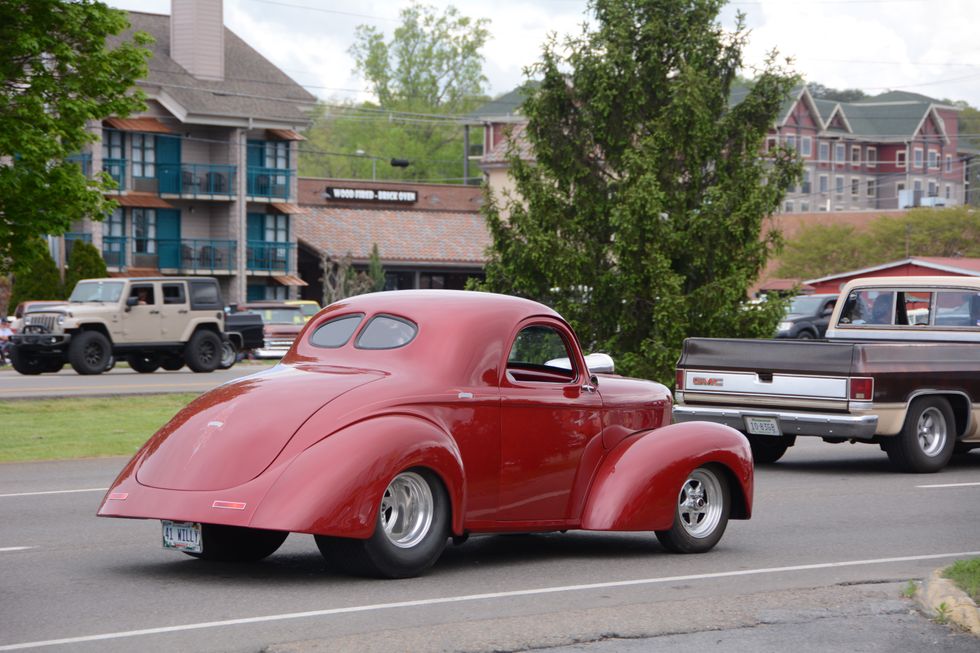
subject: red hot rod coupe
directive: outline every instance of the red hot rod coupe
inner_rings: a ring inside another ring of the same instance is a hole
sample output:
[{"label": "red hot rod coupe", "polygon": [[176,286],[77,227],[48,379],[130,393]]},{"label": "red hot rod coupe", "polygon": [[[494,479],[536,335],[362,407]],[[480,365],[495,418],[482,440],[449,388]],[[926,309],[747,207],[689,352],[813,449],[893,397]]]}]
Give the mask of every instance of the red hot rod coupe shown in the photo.
[{"label": "red hot rod coupe", "polygon": [[99,507],[99,516],[160,519],[164,545],[207,560],[258,560],[274,552],[290,532],[311,533],[326,560],[343,571],[386,577],[415,576],[436,562],[450,537],[460,541],[472,533],[579,530],[654,531],[667,550],[704,553],[719,541],[729,520],[750,518],[754,469],[746,437],[723,425],[695,422],[672,425],[670,391],[658,383],[613,375],[609,356],[597,355],[605,370],[589,369],[572,329],[555,311],[532,301],[495,294],[438,290],[385,292],[358,296],[332,304],[312,318],[278,366],[223,385],[197,398],[150,438],[118,476]]}]

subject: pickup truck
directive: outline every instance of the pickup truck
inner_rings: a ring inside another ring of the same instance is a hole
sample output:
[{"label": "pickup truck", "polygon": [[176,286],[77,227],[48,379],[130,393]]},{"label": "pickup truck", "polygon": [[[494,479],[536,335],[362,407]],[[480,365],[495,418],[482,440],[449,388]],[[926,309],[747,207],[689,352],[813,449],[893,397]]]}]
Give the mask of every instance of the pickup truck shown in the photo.
[{"label": "pickup truck", "polygon": [[748,436],[756,463],[776,462],[799,436],[815,436],[832,443],[859,442],[878,444],[898,471],[935,472],[945,467],[955,450],[965,451],[980,445],[980,279],[961,277],[885,277],[853,280],[843,288],[824,340],[758,340],[687,338],[677,365],[674,421],[710,421],[731,426]]}]

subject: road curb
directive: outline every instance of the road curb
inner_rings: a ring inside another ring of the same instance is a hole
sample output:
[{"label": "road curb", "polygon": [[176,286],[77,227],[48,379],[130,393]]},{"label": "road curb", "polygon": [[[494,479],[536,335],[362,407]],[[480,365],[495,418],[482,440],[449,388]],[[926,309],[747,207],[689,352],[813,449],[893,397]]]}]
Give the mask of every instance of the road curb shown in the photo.
[{"label": "road curb", "polygon": [[[917,595],[918,602],[928,616],[934,618],[941,612],[947,614],[948,620],[974,635],[980,638],[980,609],[973,600],[950,580],[942,577],[942,569],[937,569],[926,579]],[[945,604],[945,609],[940,609],[941,604]]]}]

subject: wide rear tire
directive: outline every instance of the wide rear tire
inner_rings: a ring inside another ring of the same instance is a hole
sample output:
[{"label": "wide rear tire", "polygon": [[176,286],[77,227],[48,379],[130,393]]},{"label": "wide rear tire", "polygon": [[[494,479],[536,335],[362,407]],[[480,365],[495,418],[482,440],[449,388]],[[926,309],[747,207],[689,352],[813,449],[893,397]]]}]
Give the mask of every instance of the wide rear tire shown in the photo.
[{"label": "wide rear tire", "polygon": [[253,562],[266,558],[277,550],[289,535],[287,531],[278,531],[210,524],[202,524],[203,551],[199,553],[186,553],[190,556],[212,561],[243,562]]},{"label": "wide rear tire", "polygon": [[219,366],[221,354],[221,338],[212,331],[200,330],[193,334],[185,349],[184,358],[188,367],[194,372],[205,373],[213,372]]},{"label": "wide rear tire", "polygon": [[954,416],[947,400],[942,397],[919,397],[910,405],[902,431],[897,435],[883,441],[883,446],[893,467],[898,471],[914,473],[931,473],[939,471],[947,465],[953,453],[956,442],[956,428]]},{"label": "wide rear tire", "polygon": [[71,339],[68,352],[69,361],[73,369],[80,375],[93,375],[100,374],[105,371],[112,355],[111,345],[107,337],[98,331],[82,331]]},{"label": "wide rear tire", "polygon": [[789,447],[795,445],[795,436],[767,436],[751,435],[746,435],[749,442],[755,464],[769,464],[774,463],[780,459],[786,452]]},{"label": "wide rear tire", "polygon": [[315,535],[316,543],[329,566],[342,572],[384,578],[403,578],[417,576],[433,565],[447,545],[450,528],[450,509],[448,495],[442,483],[432,472],[422,469],[409,469],[395,476],[384,491],[376,518],[375,532],[367,541]]},{"label": "wide rear tire", "polygon": [[657,538],[664,547],[675,553],[704,553],[713,548],[720,540],[726,528],[730,513],[732,492],[726,475],[718,468],[712,465],[707,465],[693,470],[688,476],[679,490],[673,526],[668,530],[655,531]]}]

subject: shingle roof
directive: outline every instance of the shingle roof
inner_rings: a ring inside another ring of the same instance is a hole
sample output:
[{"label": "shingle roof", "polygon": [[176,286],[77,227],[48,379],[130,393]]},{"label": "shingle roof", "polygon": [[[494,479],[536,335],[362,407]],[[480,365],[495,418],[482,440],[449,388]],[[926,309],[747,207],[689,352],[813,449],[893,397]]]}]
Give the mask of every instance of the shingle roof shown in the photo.
[{"label": "shingle roof", "polygon": [[184,108],[189,114],[222,117],[263,119],[302,127],[310,122],[305,112],[315,103],[316,98],[226,27],[224,36],[225,56],[225,79],[221,81],[196,79],[170,57],[170,16],[137,12],[127,12],[132,28],[109,42],[130,38],[133,31],[143,31],[153,36],[156,42],[149,47],[152,53],[147,78],[139,83],[143,86],[158,86]]},{"label": "shingle roof", "polygon": [[522,116],[521,107],[527,97],[527,88],[536,88],[540,82],[531,81],[508,92],[465,115],[465,119],[481,122],[487,121],[500,122],[510,118],[518,118]]},{"label": "shingle roof", "polygon": [[527,161],[533,161],[534,157],[531,144],[526,135],[526,123],[519,123],[512,126],[510,131],[504,133],[506,134],[494,148],[483,157],[480,161],[481,165],[488,166],[503,164],[507,162],[507,155],[509,146],[511,142],[517,143],[520,159]]},{"label": "shingle roof", "polygon": [[355,261],[362,262],[369,259],[372,245],[377,243],[382,262],[420,262],[481,265],[486,261],[485,251],[492,242],[483,218],[479,213],[433,212],[404,210],[354,209],[306,206],[307,214],[293,217],[293,222],[298,239],[321,252],[338,258],[350,253]]},{"label": "shingle roof", "polygon": [[914,133],[928,111],[930,104],[906,102],[886,103],[850,103],[842,106],[854,134],[860,136],[884,139],[906,137]]}]

